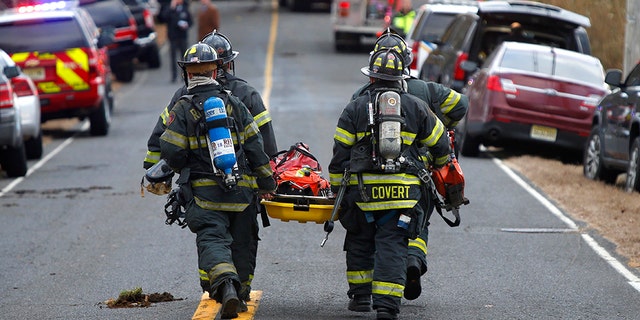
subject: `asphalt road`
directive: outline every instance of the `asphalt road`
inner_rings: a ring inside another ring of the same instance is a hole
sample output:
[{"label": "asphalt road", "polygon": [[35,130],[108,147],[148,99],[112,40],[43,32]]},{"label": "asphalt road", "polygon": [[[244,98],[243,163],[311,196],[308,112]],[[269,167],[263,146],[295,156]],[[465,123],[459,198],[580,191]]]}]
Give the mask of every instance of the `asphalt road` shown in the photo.
[{"label": "asphalt road", "polygon": [[[200,302],[195,237],[187,230],[164,225],[163,198],[147,193],[143,199],[139,194],[147,139],[158,115],[178,86],[169,82],[167,53],[163,50],[163,68],[156,70],[139,70],[133,83],[123,85],[117,93],[112,128],[107,137],[91,137],[82,122],[76,127],[46,132],[52,137],[41,161],[30,161],[30,173],[25,179],[0,178],[0,235],[0,319],[190,319]],[[433,216],[429,249],[429,275],[423,279],[423,295],[417,300],[403,302],[400,319],[640,319],[640,286],[635,273],[624,275],[613,267],[615,256],[606,261],[586,242],[593,238],[605,252],[613,252],[611,245],[596,234],[583,234],[559,213],[545,205],[491,159],[460,159],[467,181],[466,195],[472,203],[462,209],[462,226],[450,229],[438,216]],[[308,143],[323,165],[327,165],[331,155],[332,136],[338,116],[354,90],[367,80],[358,70],[367,63],[367,52],[335,54],[328,13],[271,12],[266,2],[255,8],[253,1],[217,1],[223,15],[221,31],[231,38],[240,55],[237,60],[237,72],[265,95],[272,115],[280,150],[300,140]],[[321,224],[271,221],[271,226],[262,230],[254,288],[263,292],[255,319],[375,319],[375,315],[347,312],[345,264],[342,248],[343,230],[338,223],[324,248],[318,246],[324,235]],[[103,302],[137,286],[146,293],[167,292],[182,300],[155,304],[151,308],[107,309]]]}]

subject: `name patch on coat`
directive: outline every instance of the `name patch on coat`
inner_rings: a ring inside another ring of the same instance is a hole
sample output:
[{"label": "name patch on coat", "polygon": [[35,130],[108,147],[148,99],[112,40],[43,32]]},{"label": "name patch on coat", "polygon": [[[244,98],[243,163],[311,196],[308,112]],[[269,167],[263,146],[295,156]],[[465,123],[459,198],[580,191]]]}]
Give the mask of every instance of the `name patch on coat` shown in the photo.
[{"label": "name patch on coat", "polygon": [[409,194],[410,186],[394,186],[396,185],[391,186],[387,185],[388,186],[377,186],[371,187],[371,198],[378,200],[392,200],[405,199],[409,199]]}]

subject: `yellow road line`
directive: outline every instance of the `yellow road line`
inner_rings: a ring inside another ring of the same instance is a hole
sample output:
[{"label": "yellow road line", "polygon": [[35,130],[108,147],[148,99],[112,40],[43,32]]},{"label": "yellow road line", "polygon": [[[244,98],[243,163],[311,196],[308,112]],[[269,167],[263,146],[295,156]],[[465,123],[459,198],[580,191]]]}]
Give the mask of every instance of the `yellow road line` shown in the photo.
[{"label": "yellow road line", "polygon": [[[206,292],[202,295],[200,303],[191,320],[214,320],[220,311],[222,306],[214,300],[209,298],[208,292]],[[252,290],[250,294],[251,300],[247,302],[248,312],[239,313],[236,319],[241,320],[253,320],[257,311],[262,295],[262,291],[256,290]]]},{"label": "yellow road line", "polygon": [[271,3],[272,16],[270,30],[269,39],[265,63],[264,79],[265,79],[264,85],[264,89],[262,93],[262,97],[265,104],[266,109],[269,110],[271,90],[272,88],[272,77],[273,63],[274,49],[277,36],[277,29],[279,16],[278,13],[278,0],[272,0]]}]

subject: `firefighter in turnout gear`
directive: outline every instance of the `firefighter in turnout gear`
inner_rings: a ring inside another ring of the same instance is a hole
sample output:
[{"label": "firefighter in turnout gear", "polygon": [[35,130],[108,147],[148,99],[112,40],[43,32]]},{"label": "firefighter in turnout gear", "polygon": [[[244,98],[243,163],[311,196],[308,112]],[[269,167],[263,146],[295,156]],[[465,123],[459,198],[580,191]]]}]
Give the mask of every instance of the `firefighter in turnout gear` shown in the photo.
[{"label": "firefighter in turnout gear", "polygon": [[[375,41],[374,51],[392,48],[402,55],[406,67],[405,72],[404,86],[407,92],[425,101],[432,112],[437,115],[448,130],[452,130],[465,115],[468,109],[468,97],[438,83],[425,81],[409,76],[408,66],[411,64],[413,57],[410,49],[399,35],[388,30]],[[434,210],[434,205],[428,197],[424,197],[422,206],[426,214],[426,221],[423,229],[418,238],[409,240],[409,254],[407,262],[407,282],[405,286],[404,297],[409,300],[417,299],[420,295],[422,290],[420,277],[428,271],[427,256],[428,251],[429,220]],[[364,95],[369,85],[364,85],[353,94],[352,101]],[[428,161],[427,157],[423,158]]]},{"label": "firefighter in turnout gear", "polygon": [[[276,154],[278,151],[270,113],[266,108],[258,91],[244,80],[235,75],[235,60],[239,53],[233,50],[231,42],[225,35],[214,30],[203,38],[201,42],[207,44],[215,49],[218,58],[222,60],[221,68],[217,70],[217,75],[216,79],[226,90],[230,90],[232,94],[240,99],[248,109],[259,128],[262,138],[265,153],[270,156]],[[149,168],[160,160],[159,137],[165,130],[170,110],[180,98],[187,93],[186,84],[175,92],[168,106],[164,109],[159,118],[148,141],[148,150],[144,162],[144,168]],[[251,239],[252,244],[250,253],[252,262],[247,275],[241,274],[242,288],[239,293],[241,300],[248,301],[250,297],[251,285],[254,275],[259,237],[259,227],[256,215],[261,214],[264,226],[268,226],[268,217],[262,208],[256,195],[256,200],[251,206],[255,208],[256,216]],[[203,277],[202,282],[203,290],[208,287],[208,279]]]},{"label": "firefighter in turnout gear", "polygon": [[370,83],[362,90],[363,94],[348,104],[340,115],[334,137],[333,154],[329,167],[330,181],[335,193],[346,170],[351,174],[342,204],[338,218],[346,231],[344,246],[346,256],[349,304],[348,309],[359,312],[371,311],[371,305],[377,312],[377,319],[397,319],[406,280],[406,267],[409,239],[415,239],[422,229],[426,217],[420,200],[423,195],[422,184],[419,174],[427,169],[421,158],[420,148],[427,148],[434,159],[434,166],[443,166],[449,162],[450,149],[445,127],[435,114],[431,112],[425,102],[406,92],[403,88],[404,71],[405,67],[403,57],[393,49],[385,49],[374,52],[370,57],[368,66],[360,70],[369,77]]},{"label": "firefighter in turnout gear", "polygon": [[[250,205],[255,201],[256,189],[266,193],[275,191],[276,186],[258,127],[242,102],[225,91],[214,78],[219,61],[215,50],[205,43],[198,43],[187,49],[182,60],[178,62],[186,76],[188,94],[179,99],[169,112],[166,129],[160,138],[160,155],[179,176],[177,182],[187,199],[185,220],[190,230],[195,233],[198,252],[198,265],[201,278],[208,279],[210,297],[222,303],[222,319],[236,318],[243,305],[237,294],[241,289],[241,270],[249,271],[251,242],[236,239],[250,239],[256,210]],[[211,132],[221,129],[229,136],[220,140]],[[207,107],[217,103],[221,107],[214,112]],[[213,121],[211,115],[221,116]]]}]

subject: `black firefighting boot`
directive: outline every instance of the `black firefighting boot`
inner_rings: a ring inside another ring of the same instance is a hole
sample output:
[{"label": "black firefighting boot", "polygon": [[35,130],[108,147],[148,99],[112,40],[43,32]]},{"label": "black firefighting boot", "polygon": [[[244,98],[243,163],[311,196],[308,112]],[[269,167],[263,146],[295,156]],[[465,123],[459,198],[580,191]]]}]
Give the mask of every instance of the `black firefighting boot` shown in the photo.
[{"label": "black firefighting boot", "polygon": [[408,300],[412,300],[416,299],[420,296],[421,292],[421,280],[420,278],[423,273],[422,270],[422,264],[420,260],[416,257],[410,255],[407,260],[407,270],[405,287],[404,292],[404,297]]},{"label": "black firefighting boot", "polygon": [[377,310],[377,315],[376,319],[379,320],[394,320],[398,319],[396,311],[391,309],[382,307],[378,307]]},{"label": "black firefighting boot", "polygon": [[370,312],[371,310],[371,295],[354,295],[354,296],[350,301],[348,306],[348,310],[354,311],[357,312]]},{"label": "black firefighting boot", "polygon": [[227,279],[222,283],[218,289],[220,293],[221,302],[222,306],[221,310],[221,319],[232,319],[238,317],[238,306],[240,301],[237,295],[236,289],[231,279]]}]

